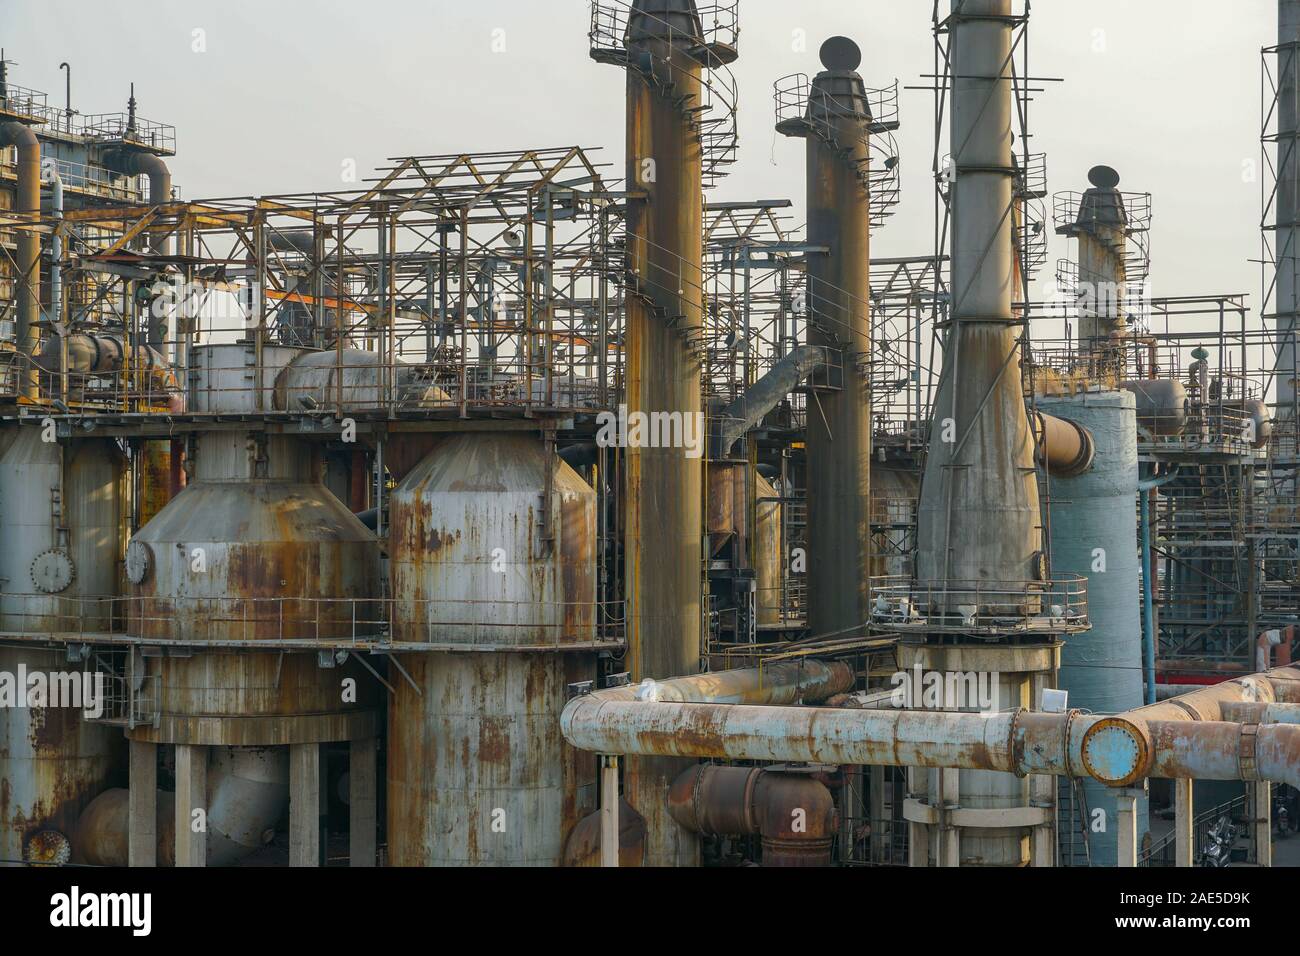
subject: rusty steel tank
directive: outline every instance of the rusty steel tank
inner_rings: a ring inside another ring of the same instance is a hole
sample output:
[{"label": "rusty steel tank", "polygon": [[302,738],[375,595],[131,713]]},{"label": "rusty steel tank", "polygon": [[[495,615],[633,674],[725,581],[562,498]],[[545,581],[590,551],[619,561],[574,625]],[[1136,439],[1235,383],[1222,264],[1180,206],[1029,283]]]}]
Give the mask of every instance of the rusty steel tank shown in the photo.
[{"label": "rusty steel tank", "polygon": [[[29,635],[108,630],[113,595],[117,593],[124,458],[114,442],[98,439],[51,443],[40,424],[0,430],[0,632]],[[64,853],[81,809],[111,783],[124,758],[122,735],[115,727],[82,719],[85,711],[95,711],[95,702],[84,697],[58,706],[0,706],[0,864],[57,859]],[[0,671],[26,703],[26,686],[18,686],[21,674],[72,675],[87,665],[69,662],[67,654],[0,638]],[[85,693],[94,688],[81,677]]]},{"label": "rusty steel tank", "polygon": [[[319,446],[288,436],[242,430],[204,432],[196,440],[193,481],[131,539],[125,558],[131,589],[131,632],[164,645],[164,656],[148,658],[145,695],[156,697],[156,726],[136,726],[131,737],[148,742],[235,746],[266,746],[366,738],[375,733],[375,682],[351,657],[338,667],[321,667],[314,649],[250,651],[239,646],[249,641],[342,640],[381,630],[379,541],[323,484]],[[232,414],[270,408],[275,376],[301,349],[238,342],[196,348],[190,407],[199,412]],[[167,648],[166,642],[182,639],[202,650]],[[344,693],[346,678],[355,678],[355,698]]]},{"label": "rusty steel tank", "polygon": [[390,499],[390,545],[394,640],[459,648],[405,653],[396,658],[412,680],[395,681],[389,709],[387,781],[389,858],[398,866],[561,865],[566,835],[596,806],[595,759],[570,747],[561,737],[559,720],[568,684],[595,677],[592,643],[596,637],[596,492],[534,435],[465,433],[447,438],[407,474]]}]

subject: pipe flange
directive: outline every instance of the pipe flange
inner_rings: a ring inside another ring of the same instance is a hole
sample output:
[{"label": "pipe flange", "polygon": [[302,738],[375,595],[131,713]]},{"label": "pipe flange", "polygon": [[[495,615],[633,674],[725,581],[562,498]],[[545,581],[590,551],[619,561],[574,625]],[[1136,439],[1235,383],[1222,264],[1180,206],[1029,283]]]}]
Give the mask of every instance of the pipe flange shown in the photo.
[{"label": "pipe flange", "polygon": [[146,542],[138,539],[132,539],[127,547],[125,557],[125,567],[128,580],[135,585],[143,583],[147,577],[152,566],[153,560],[152,550]]},{"label": "pipe flange", "polygon": [[1025,708],[1017,708],[1010,724],[1008,747],[1008,752],[1011,756],[1013,772],[1016,777],[1022,779],[1029,775],[1023,770],[1024,758],[1024,741],[1022,736],[1018,733],[1021,716],[1026,713]]},{"label": "pipe flange", "polygon": [[1114,716],[1097,721],[1085,734],[1081,746],[1084,767],[1093,778],[1111,787],[1128,787],[1142,777],[1150,756],[1149,748],[1145,735],[1129,721]]},{"label": "pipe flange", "polygon": [[71,858],[71,844],[67,836],[56,830],[49,829],[35,832],[26,841],[23,848],[23,860],[30,865],[45,866],[63,866],[69,863]]},{"label": "pipe flange", "polygon": [[30,567],[30,577],[36,589],[42,593],[55,594],[66,590],[76,578],[75,565],[70,556],[63,550],[51,549],[41,553],[34,558]]},{"label": "pipe flange", "polygon": [[1244,781],[1259,781],[1259,774],[1257,755],[1257,737],[1259,729],[1259,724],[1242,724],[1239,743],[1238,762],[1240,779]]}]

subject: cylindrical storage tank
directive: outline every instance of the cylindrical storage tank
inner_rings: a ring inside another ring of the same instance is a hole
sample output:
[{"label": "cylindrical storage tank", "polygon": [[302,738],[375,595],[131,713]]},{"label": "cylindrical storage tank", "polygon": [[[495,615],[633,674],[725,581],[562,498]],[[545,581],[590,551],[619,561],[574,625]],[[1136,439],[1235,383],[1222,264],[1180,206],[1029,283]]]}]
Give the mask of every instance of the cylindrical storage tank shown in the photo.
[{"label": "cylindrical storage tank", "polygon": [[[339,666],[320,668],[316,652],[241,651],[243,641],[345,640],[381,633],[379,546],[376,537],[323,484],[319,448],[296,438],[241,431],[202,433],[195,444],[194,480],[133,537],[127,549],[127,575],[131,584],[130,627],[133,634],[162,641],[182,639],[209,650],[147,658],[146,697],[155,698],[159,727],[136,726],[132,738],[158,742],[240,746],[259,746],[366,738],[374,735],[376,681],[351,658]],[[250,352],[242,345],[202,347],[191,392],[205,412],[229,412],[252,403],[252,396],[237,392],[231,369]],[[267,346],[262,357],[288,361],[294,350]],[[347,678],[355,679],[355,698],[342,692]],[[263,384],[269,387],[276,369],[263,370]],[[238,378],[251,390],[251,377]]]},{"label": "cylindrical storage tank", "polygon": [[1181,382],[1171,379],[1152,379],[1148,380],[1131,380],[1121,383],[1121,388],[1134,394],[1137,403],[1136,408],[1137,423],[1146,433],[1156,436],[1175,436],[1181,434],[1186,426],[1188,415],[1188,400],[1186,389]]},{"label": "cylindrical storage tank", "polygon": [[402,679],[390,695],[387,775],[389,861],[396,865],[561,865],[566,834],[596,805],[594,758],[567,745],[558,726],[568,684],[595,677],[590,643],[596,639],[595,492],[569,467],[530,434],[466,434],[449,437],[407,474],[390,499],[390,544],[395,640],[464,648],[405,653],[398,659],[420,692]]},{"label": "cylindrical storage tank", "polygon": [[[1069,692],[1069,706],[1097,713],[1117,713],[1144,705],[1140,611],[1139,568],[1135,513],[1138,484],[1135,395],[1127,391],[1109,391],[1040,399],[1038,406],[1043,412],[1069,420],[1087,428],[1094,438],[1095,454],[1091,468],[1079,476],[1052,480],[1051,539],[1053,573],[1086,578],[1091,631],[1068,637],[1061,652],[1060,686]],[[1084,778],[1083,790],[1089,816],[1102,809],[1106,826],[1100,831],[1087,820],[1089,857],[1093,866],[1116,866],[1118,858],[1118,820],[1114,791],[1099,782]],[[1138,816],[1139,838],[1148,830],[1144,799]]]},{"label": "cylindrical storage tank", "polygon": [[[43,427],[34,425],[4,430],[0,440],[0,612],[0,629],[31,634],[107,630],[117,586],[122,455],[113,442],[97,439],[63,444],[43,441]],[[124,753],[118,728],[83,720],[83,710],[94,710],[97,702],[83,695],[80,707],[61,705],[0,707],[0,865],[26,859],[33,836],[52,829],[70,838],[80,810],[110,783]],[[0,673],[59,675],[83,674],[89,665],[69,663],[65,652],[18,645],[0,648]],[[81,677],[82,695],[94,693],[93,678]]]}]

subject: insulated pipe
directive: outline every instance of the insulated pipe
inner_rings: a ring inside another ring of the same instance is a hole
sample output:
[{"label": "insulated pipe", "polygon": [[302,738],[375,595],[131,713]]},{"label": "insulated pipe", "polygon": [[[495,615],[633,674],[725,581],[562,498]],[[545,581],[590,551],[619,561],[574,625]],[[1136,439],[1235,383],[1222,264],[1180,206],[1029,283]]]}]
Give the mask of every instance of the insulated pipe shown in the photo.
[{"label": "insulated pipe", "polygon": [[641,701],[784,705],[820,701],[853,688],[855,680],[853,669],[846,663],[807,660],[800,662],[781,663],[755,668],[735,669],[661,681],[649,681],[597,691],[587,697],[601,701]]},{"label": "insulated pipe", "polygon": [[720,413],[720,428],[716,447],[712,450],[712,457],[726,457],[734,444],[815,370],[825,362],[825,350],[819,346],[805,345],[796,348],[778,362],[743,394]]},{"label": "insulated pipe", "polygon": [[1072,421],[1035,411],[1032,415],[1041,462],[1053,477],[1070,478],[1079,476],[1091,467],[1095,454],[1094,440],[1088,429]]},{"label": "insulated pipe", "polygon": [[[165,162],[155,154],[126,149],[115,149],[107,152],[104,157],[104,163],[107,168],[124,175],[146,175],[149,183],[149,201],[156,206],[170,202],[172,191],[171,173]],[[161,317],[157,323],[150,322],[147,341],[149,345],[170,358],[173,354],[169,344],[170,317]],[[173,239],[169,236],[155,245],[155,253],[166,258],[173,254]]]},{"label": "insulated pipe", "polygon": [[762,835],[762,865],[770,867],[797,866],[829,866],[838,820],[833,798],[827,786],[806,772],[795,772],[782,768],[733,767],[698,765],[683,772],[674,782],[668,796],[669,812],[680,825],[700,835]]},{"label": "insulated pipe", "polygon": [[1246,701],[1264,702],[1289,701],[1289,687],[1300,689],[1300,671],[1293,667],[1286,667],[1206,686],[1189,693],[1127,712],[1121,716],[1128,719],[1151,721],[1219,721],[1223,719],[1222,704]]},{"label": "insulated pipe", "polygon": [[[39,297],[40,273],[40,237],[33,227],[17,230],[16,271],[14,278],[17,305],[16,344],[21,357],[32,357],[37,350],[39,339],[40,304]],[[28,126],[15,122],[2,122],[0,126],[0,145],[17,147],[18,176],[13,211],[36,220],[40,217],[40,144],[35,134]],[[20,368],[19,393],[22,397],[35,398],[38,393],[35,370],[25,363]]]},{"label": "insulated pipe", "polygon": [[1243,724],[1220,721],[1193,722],[1183,721],[1155,721],[1148,724],[1153,746],[1149,777],[1265,781],[1300,787],[1300,727],[1293,724]]},{"label": "insulated pipe", "polygon": [[1222,704],[1220,708],[1224,721],[1247,724],[1300,724],[1300,704],[1290,703],[1240,702],[1228,702]]}]

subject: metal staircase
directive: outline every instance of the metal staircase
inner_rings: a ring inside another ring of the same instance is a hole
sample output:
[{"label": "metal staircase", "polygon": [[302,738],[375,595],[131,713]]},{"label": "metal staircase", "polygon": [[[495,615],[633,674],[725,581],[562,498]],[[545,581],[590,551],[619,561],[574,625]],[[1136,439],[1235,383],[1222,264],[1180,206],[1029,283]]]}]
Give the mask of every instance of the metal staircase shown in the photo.
[{"label": "metal staircase", "polygon": [[[632,70],[661,93],[683,115],[700,144],[703,163],[703,185],[707,190],[726,176],[738,153],[738,86],[728,66],[738,57],[738,0],[697,6],[703,35],[689,38],[692,45],[682,48],[683,54],[701,67],[700,93],[680,93],[676,75],[686,73],[676,62],[642,51],[630,52],[626,40],[633,10],[628,0],[592,0],[589,35],[591,59]],[[637,18],[655,19],[651,15],[637,10]]]}]

